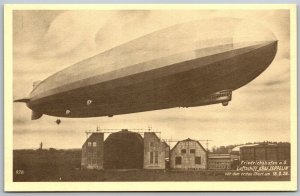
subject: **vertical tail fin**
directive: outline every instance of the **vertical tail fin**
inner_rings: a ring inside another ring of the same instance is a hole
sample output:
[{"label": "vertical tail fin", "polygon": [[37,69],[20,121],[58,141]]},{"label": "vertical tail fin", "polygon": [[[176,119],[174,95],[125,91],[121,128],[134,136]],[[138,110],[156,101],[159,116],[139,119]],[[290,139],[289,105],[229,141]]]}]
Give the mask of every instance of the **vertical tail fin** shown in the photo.
[{"label": "vertical tail fin", "polygon": [[31,120],[35,120],[40,118],[43,114],[35,111],[33,109],[32,111]]}]

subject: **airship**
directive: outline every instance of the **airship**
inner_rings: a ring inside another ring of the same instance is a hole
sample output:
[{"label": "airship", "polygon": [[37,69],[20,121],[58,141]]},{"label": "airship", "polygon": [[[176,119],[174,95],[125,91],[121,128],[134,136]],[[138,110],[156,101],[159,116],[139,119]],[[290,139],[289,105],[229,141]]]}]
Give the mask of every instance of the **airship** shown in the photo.
[{"label": "airship", "polygon": [[249,83],[266,70],[275,57],[277,50],[277,40],[272,32],[266,27],[260,23],[244,19],[230,18],[211,18],[170,25],[121,44],[68,67],[54,74],[40,82],[35,82],[29,97],[15,100],[15,102],[24,102],[32,111],[31,120],[39,119],[43,114],[57,117],[76,118],[107,116],[111,117],[115,115],[134,113],[180,107],[193,107],[214,104],[221,104],[225,106],[232,100],[232,92],[237,89]]}]

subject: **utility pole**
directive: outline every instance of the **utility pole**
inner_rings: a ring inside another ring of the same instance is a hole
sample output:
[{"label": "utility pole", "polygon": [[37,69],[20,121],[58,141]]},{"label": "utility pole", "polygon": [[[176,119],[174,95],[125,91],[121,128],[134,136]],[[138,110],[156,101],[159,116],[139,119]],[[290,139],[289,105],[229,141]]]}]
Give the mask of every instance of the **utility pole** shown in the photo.
[{"label": "utility pole", "polygon": [[41,140],[40,146],[40,150],[44,149],[43,148],[43,144]]}]

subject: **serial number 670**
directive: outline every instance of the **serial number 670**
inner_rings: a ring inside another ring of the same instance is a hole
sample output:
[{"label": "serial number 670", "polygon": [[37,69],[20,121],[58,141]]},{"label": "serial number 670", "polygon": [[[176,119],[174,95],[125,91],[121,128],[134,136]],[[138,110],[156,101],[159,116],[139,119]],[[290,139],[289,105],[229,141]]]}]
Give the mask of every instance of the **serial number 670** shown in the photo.
[{"label": "serial number 670", "polygon": [[25,173],[24,170],[16,170],[16,174],[19,175],[23,175]]}]

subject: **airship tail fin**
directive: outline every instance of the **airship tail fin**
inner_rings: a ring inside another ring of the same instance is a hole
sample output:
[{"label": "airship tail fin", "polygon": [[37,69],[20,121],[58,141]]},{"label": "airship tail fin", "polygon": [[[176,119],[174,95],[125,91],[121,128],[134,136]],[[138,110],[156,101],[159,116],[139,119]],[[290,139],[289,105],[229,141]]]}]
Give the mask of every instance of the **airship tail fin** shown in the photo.
[{"label": "airship tail fin", "polygon": [[35,111],[33,109],[32,111],[31,120],[35,120],[40,118],[43,114]]},{"label": "airship tail fin", "polygon": [[[35,120],[41,118],[43,114],[43,113],[38,112],[34,110],[32,110],[31,119],[31,120]],[[16,102],[21,102],[26,103],[30,101],[30,99],[28,98],[23,98],[21,99],[17,99],[13,101]]]},{"label": "airship tail fin", "polygon": [[23,98],[21,99],[17,99],[13,101],[16,102],[22,102],[26,103],[30,101],[30,99],[28,98]]}]

